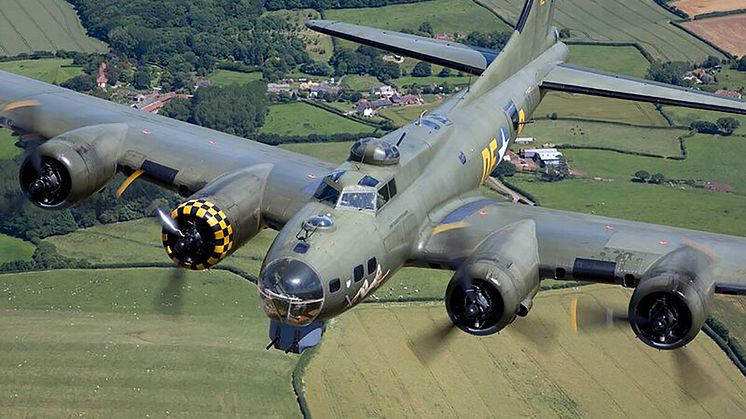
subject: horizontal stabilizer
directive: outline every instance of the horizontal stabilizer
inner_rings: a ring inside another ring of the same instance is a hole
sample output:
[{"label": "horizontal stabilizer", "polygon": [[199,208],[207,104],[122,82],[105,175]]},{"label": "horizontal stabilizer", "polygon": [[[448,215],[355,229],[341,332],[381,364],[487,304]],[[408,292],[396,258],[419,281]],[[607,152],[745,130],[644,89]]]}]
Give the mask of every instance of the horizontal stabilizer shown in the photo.
[{"label": "horizontal stabilizer", "polygon": [[550,71],[539,86],[543,89],[646,102],[664,105],[669,105],[740,114],[746,115],[746,102],[715,95],[697,90],[674,86],[657,82],[612,74],[586,68],[563,64]]},{"label": "horizontal stabilizer", "polygon": [[306,26],[315,31],[384,50],[400,55],[406,56],[479,76],[497,56],[497,52],[489,49],[467,46],[459,43],[444,41],[408,34],[327,20],[310,20],[306,22]]}]

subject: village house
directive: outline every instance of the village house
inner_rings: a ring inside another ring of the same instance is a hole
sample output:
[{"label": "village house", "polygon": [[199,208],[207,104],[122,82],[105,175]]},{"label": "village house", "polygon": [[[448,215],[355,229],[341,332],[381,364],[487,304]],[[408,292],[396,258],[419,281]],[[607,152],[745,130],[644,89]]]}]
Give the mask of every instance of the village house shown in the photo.
[{"label": "village house", "polygon": [[99,66],[97,76],[96,83],[98,88],[104,90],[106,90],[108,83],[108,79],[106,75],[107,64],[105,62],[101,62]]},{"label": "village house", "polygon": [[720,89],[715,92],[715,94],[721,96],[740,100],[741,98],[742,100],[742,95],[740,92],[731,90]]}]

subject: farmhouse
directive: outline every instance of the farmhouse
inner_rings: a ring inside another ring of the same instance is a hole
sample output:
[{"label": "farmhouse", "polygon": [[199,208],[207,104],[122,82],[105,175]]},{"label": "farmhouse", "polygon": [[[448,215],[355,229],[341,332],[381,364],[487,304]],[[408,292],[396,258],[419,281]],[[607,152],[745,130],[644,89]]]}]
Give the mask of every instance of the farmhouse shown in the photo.
[{"label": "farmhouse", "polygon": [[542,167],[555,165],[559,165],[563,156],[556,148],[539,148],[535,149],[525,149],[520,151],[520,156],[525,159],[531,159],[536,162]]},{"label": "farmhouse", "polygon": [[535,139],[532,137],[517,137],[515,141],[516,144],[529,144],[534,143]]}]

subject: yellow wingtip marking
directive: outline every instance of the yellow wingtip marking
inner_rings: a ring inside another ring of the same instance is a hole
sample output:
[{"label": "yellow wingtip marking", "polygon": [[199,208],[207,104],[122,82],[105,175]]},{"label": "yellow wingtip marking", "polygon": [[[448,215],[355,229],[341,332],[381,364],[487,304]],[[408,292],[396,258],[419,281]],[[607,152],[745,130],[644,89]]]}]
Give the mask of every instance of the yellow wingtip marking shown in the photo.
[{"label": "yellow wingtip marking", "polygon": [[574,334],[578,335],[577,313],[578,297],[574,296],[570,306],[570,312],[571,328]]},{"label": "yellow wingtip marking", "polygon": [[35,100],[22,100],[20,101],[12,102],[8,104],[4,107],[2,111],[5,112],[21,108],[27,107],[38,106],[39,102]]},{"label": "yellow wingtip marking", "polygon": [[131,184],[141,176],[145,172],[141,169],[138,169],[129,176],[121,185],[117,190],[115,194],[116,198],[119,199]]}]

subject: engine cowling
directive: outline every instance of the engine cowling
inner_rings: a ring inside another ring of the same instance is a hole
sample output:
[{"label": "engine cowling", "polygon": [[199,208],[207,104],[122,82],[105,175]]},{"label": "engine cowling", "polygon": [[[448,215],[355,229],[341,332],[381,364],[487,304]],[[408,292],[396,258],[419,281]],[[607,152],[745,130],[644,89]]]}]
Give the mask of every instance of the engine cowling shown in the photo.
[{"label": "engine cowling", "polygon": [[270,167],[261,165],[218,178],[171,212],[171,216],[175,225],[175,232],[165,226],[162,232],[163,245],[169,257],[180,266],[195,270],[202,270],[216,265],[257,234],[263,227],[261,212],[261,207],[265,184]]},{"label": "engine cowling", "polygon": [[21,165],[19,173],[20,186],[31,202],[40,207],[50,209],[58,209],[65,208],[86,198],[103,188],[116,173],[122,142],[126,135],[127,127],[123,124],[105,124],[85,127],[70,131],[45,142],[30,153]]},{"label": "engine cowling", "polygon": [[675,349],[684,346],[694,339],[705,323],[714,291],[714,282],[711,272],[711,260],[707,255],[691,247],[683,247],[664,257],[651,268],[634,291],[629,307],[629,318],[632,329],[641,341],[654,348],[665,350]]},{"label": "engine cowling", "polygon": [[498,332],[514,321],[517,315],[526,316],[531,307],[533,299],[539,288],[539,260],[534,221],[527,220],[515,223],[496,232],[479,245],[472,255],[457,271],[448,285],[445,299],[447,311],[453,323],[465,332],[475,335],[488,335]]}]

